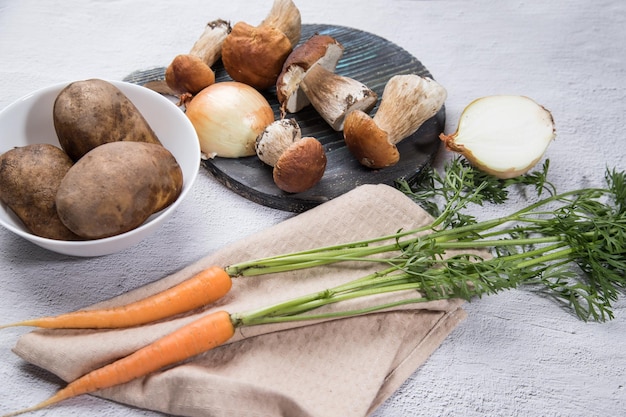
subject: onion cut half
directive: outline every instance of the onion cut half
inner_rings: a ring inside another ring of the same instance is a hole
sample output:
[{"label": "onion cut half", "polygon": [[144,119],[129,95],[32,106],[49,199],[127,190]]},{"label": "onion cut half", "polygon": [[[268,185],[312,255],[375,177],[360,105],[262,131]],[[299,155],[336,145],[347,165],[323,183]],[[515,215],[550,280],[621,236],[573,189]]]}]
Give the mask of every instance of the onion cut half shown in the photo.
[{"label": "onion cut half", "polygon": [[506,179],[518,176],[527,172],[538,163],[555,137],[555,127],[553,117],[549,111],[528,97],[513,95],[496,95],[479,98],[473,101],[462,112],[456,132],[450,135],[441,134],[440,138],[448,150],[462,154],[468,161],[478,168],[499,178]]}]

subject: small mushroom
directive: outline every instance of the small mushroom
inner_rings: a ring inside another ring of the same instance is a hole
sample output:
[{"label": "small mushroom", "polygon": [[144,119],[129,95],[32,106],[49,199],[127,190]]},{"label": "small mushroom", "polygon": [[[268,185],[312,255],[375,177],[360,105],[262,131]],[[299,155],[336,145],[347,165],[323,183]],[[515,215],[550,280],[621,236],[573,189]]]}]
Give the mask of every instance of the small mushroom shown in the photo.
[{"label": "small mushroom", "polygon": [[443,105],[447,96],[446,89],[432,79],[413,74],[393,76],[387,83],[384,90],[379,108],[373,118],[362,111],[354,111],[346,117],[344,129],[344,137],[347,147],[362,165],[371,168],[382,168],[394,165],[398,162],[400,156],[396,146],[400,141],[416,132],[425,121],[436,115]]},{"label": "small mushroom", "polygon": [[327,160],[325,152],[320,142],[316,139],[312,137],[304,137],[285,150],[278,160],[273,170],[273,179],[277,186],[282,190],[289,193],[296,193],[303,192],[311,188],[321,180],[325,171]]},{"label": "small mushroom", "polygon": [[182,54],[176,56],[167,68],[165,74],[165,80],[168,87],[172,90],[175,95],[183,96],[188,94],[192,96],[198,93],[203,89],[215,83],[215,72],[198,57],[190,54]]},{"label": "small mushroom", "polygon": [[277,79],[288,56],[299,41],[301,32],[301,16],[299,11],[292,0],[275,0],[273,6],[265,20],[258,26],[253,26],[243,22],[236,23],[222,45],[222,61],[225,69],[232,79],[250,85],[259,90],[263,90],[275,85]]},{"label": "small mushroom", "polygon": [[221,56],[221,50],[223,42],[231,30],[230,23],[220,19],[208,23],[201,35],[192,47],[189,53],[177,55],[166,69],[165,78],[166,84],[174,95],[195,95],[204,88],[215,82],[215,74],[211,67]]},{"label": "small mushroom", "polygon": [[300,127],[294,119],[280,119],[271,124],[257,137],[256,148],[258,157],[267,164],[273,167],[273,179],[278,188],[289,193],[298,193],[308,190],[320,181],[325,171],[327,160],[324,148],[318,140],[312,137],[301,137]]},{"label": "small mushroom", "polygon": [[343,131],[345,117],[350,113],[356,110],[368,112],[374,107],[377,101],[377,94],[363,83],[354,79],[336,74],[326,69],[317,62],[307,72],[301,82],[300,86],[313,106],[323,119],[336,131]]},{"label": "small mushroom", "polygon": [[315,34],[304,43],[294,49],[285,62],[282,71],[277,79],[276,88],[277,97],[280,104],[283,115],[288,112],[294,114],[311,103],[300,87],[301,82],[310,68],[317,63],[329,71],[334,72],[338,62],[343,55],[344,48],[339,42],[329,35],[325,35]]},{"label": "small mushroom", "polygon": [[279,119],[268,125],[260,135],[256,138],[255,148],[257,156],[266,164],[274,167],[283,152],[290,146],[302,138],[300,127],[295,119]]}]

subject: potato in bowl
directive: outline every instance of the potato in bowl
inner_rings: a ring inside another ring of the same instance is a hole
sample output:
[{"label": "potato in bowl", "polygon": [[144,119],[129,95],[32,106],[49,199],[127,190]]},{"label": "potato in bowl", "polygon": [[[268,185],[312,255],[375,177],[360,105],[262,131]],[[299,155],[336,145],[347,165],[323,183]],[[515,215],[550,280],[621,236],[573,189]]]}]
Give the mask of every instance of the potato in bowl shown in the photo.
[{"label": "potato in bowl", "polygon": [[[154,132],[165,149],[172,155],[179,167],[182,175],[182,187],[175,200],[163,209],[152,214],[138,226],[122,233],[107,237],[75,240],[69,239],[52,239],[36,235],[24,225],[23,221],[4,203],[0,203],[0,224],[14,233],[44,248],[63,254],[78,256],[100,256],[116,252],[130,247],[156,231],[171,215],[189,192],[197,176],[200,162],[200,150],[199,143],[195,130],[183,112],[169,99],[144,87],[124,82],[108,81],[123,93],[134,105]],[[17,147],[23,147],[38,144],[47,144],[61,148],[54,122],[53,110],[55,101],[59,95],[70,83],[62,83],[40,89],[21,98],[0,112],[0,155]]]}]

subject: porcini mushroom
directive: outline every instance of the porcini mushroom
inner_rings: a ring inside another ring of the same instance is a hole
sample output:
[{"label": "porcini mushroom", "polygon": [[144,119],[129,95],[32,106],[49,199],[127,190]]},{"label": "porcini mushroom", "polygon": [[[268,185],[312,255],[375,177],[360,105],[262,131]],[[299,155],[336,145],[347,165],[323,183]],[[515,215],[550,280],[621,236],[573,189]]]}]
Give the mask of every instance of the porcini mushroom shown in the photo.
[{"label": "porcini mushroom", "polygon": [[206,87],[215,82],[215,74],[211,67],[221,56],[222,45],[226,37],[231,32],[231,25],[226,21],[219,19],[207,24],[204,30],[192,47],[189,53],[177,55],[166,69],[165,78],[165,82],[174,94],[183,95],[189,94],[194,95]]},{"label": "porcini mushroom", "polygon": [[225,69],[232,79],[249,85],[261,90],[274,86],[286,59],[298,42],[301,35],[301,16],[299,11],[292,0],[275,0],[273,6],[265,20],[258,26],[253,26],[243,22],[236,23],[222,45],[222,60]]},{"label": "porcini mushroom", "polygon": [[300,86],[313,106],[320,115],[334,130],[339,131],[343,130],[345,117],[350,113],[356,110],[368,112],[374,107],[377,101],[377,94],[363,83],[354,79],[337,74],[324,68],[320,63],[315,63],[307,72],[301,82]]},{"label": "porcini mushroom", "polygon": [[273,169],[273,179],[278,188],[289,193],[297,193],[306,191],[318,183],[321,179],[325,171],[327,160],[325,152],[320,142],[316,139],[312,137],[303,137],[302,139],[294,143],[283,152]]},{"label": "porcini mushroom", "polygon": [[323,176],[328,161],[323,147],[319,141],[312,137],[301,137],[301,130],[295,119],[280,119],[267,126],[265,130],[257,137],[256,148],[257,154],[261,160],[273,168],[273,179],[278,188],[289,193],[297,193],[305,191],[317,184]]},{"label": "porcini mushroom", "polygon": [[400,157],[396,144],[416,132],[423,123],[438,113],[448,95],[446,89],[430,78],[422,77],[416,74],[394,75],[385,86],[379,107],[373,118],[361,110],[352,112],[346,117],[344,129],[344,138],[348,148],[361,164],[370,168],[382,168],[394,165],[398,162]]},{"label": "porcini mushroom", "polygon": [[260,135],[256,138],[255,149],[256,153],[260,160],[270,166],[274,167],[282,154],[288,147],[302,138],[300,127],[295,119],[279,119],[268,125]]},{"label": "porcini mushroom", "polygon": [[188,54],[182,54],[175,57],[166,69],[165,78],[167,85],[175,94],[182,97],[186,95],[194,95],[215,82],[215,74],[213,70],[202,61],[199,57]]},{"label": "porcini mushroom", "polygon": [[343,55],[344,48],[337,40],[328,35],[315,34],[304,43],[294,49],[292,53],[287,57],[276,83],[276,91],[282,114],[291,113],[296,113],[311,103],[300,87],[300,85],[307,72],[314,64],[318,63],[327,70],[334,72],[338,62]]}]

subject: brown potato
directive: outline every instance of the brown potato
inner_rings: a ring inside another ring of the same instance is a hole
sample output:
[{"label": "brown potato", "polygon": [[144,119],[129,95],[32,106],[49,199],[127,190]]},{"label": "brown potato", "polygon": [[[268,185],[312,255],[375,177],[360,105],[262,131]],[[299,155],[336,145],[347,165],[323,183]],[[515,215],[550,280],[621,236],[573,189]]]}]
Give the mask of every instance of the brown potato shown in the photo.
[{"label": "brown potato", "polygon": [[172,154],[163,146],[149,143],[121,141],[103,144],[93,149],[76,162],[64,177],[59,187],[56,198],[57,210],[62,222],[75,233],[89,239],[96,239],[112,236],[126,232],[139,226],[152,214],[165,208],[174,202],[180,194],[183,184],[182,170]]},{"label": "brown potato", "polygon": [[81,239],[63,224],[57,214],[55,199],[57,190],[63,178],[73,164],[72,160],[58,147],[48,144],[36,144],[11,149],[0,156],[0,200],[6,204],[17,216],[31,233],[46,238],[61,240],[76,240]]},{"label": "brown potato", "polygon": [[161,144],[154,132],[136,106],[114,84],[98,79],[90,79],[71,83],[58,94],[54,103],[53,112],[54,127],[62,149],[75,161],[95,147],[105,143],[120,141],[134,141]]}]

